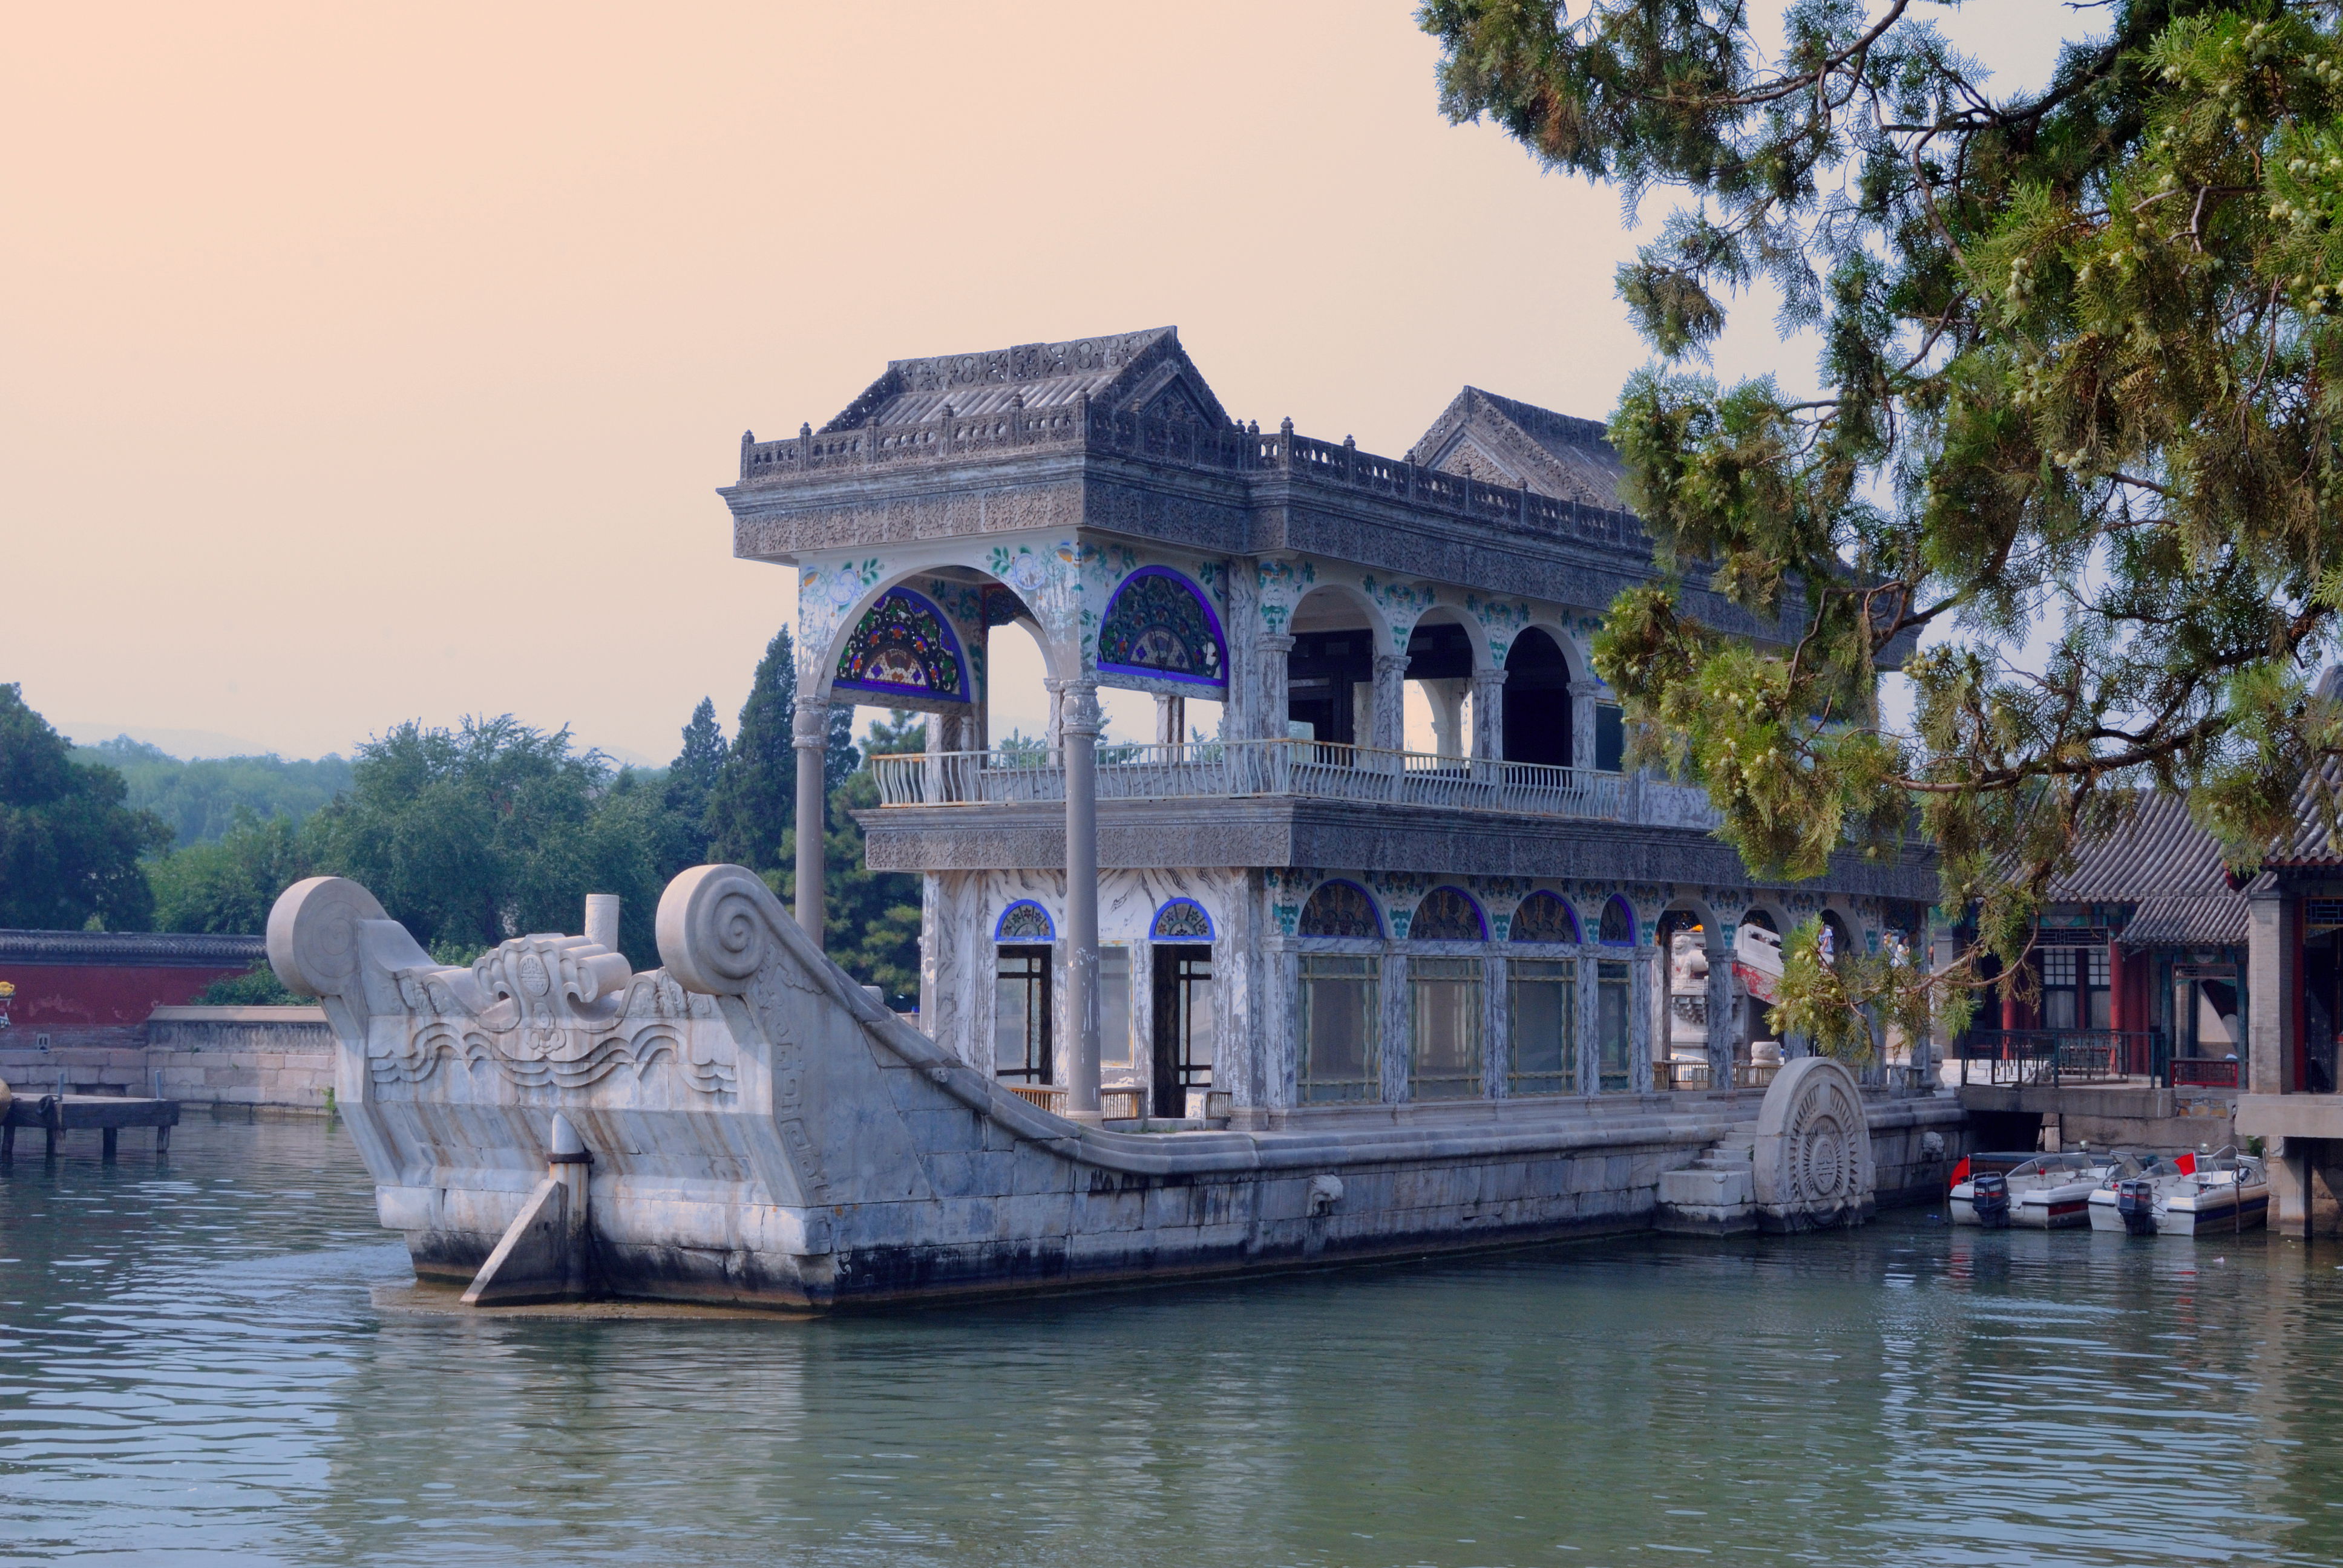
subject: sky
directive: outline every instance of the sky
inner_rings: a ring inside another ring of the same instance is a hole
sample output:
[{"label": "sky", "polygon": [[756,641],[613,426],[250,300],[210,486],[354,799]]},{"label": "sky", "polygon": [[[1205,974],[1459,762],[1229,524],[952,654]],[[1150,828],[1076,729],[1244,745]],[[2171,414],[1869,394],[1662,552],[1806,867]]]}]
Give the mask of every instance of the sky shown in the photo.
[{"label": "sky", "polygon": [[[703,695],[730,730],[761,648],[791,613],[793,572],[733,558],[723,502],[744,427],[768,437],[825,421],[893,359],[1172,325],[1232,413],[1396,456],[1464,384],[1596,418],[1644,357],[1610,281],[1636,242],[1614,192],[1545,174],[1492,127],[1448,125],[1435,108],[1435,50],[1403,0],[1232,4],[507,5],[219,4],[31,7],[15,15],[0,65],[0,681],[85,743],[125,729],[180,751],[341,752],[399,722],[508,712],[629,759],[664,762]],[[1946,25],[2020,83],[2046,75],[2066,8],[2001,0],[1965,7]],[[1740,307],[1715,368],[1812,385],[1812,345],[1778,340],[1763,300]],[[1022,697],[1005,657],[994,728],[1040,727],[1039,663]],[[1115,706],[1120,733],[1148,729],[1138,704]]]}]

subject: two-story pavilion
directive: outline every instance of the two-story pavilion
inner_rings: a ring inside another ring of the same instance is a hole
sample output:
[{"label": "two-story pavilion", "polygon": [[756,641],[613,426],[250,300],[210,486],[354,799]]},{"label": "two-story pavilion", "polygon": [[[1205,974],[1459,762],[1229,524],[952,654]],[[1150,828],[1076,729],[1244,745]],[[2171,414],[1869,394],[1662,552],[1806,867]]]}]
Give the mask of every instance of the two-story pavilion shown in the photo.
[{"label": "two-story pavilion", "polygon": [[[1240,1125],[1278,1125],[1328,1106],[1654,1092],[1656,1087],[1727,1091],[1763,1077],[1745,1065],[1763,1017],[1735,992],[1728,945],[1745,922],[1782,930],[1819,912],[1849,941],[1919,940],[1934,873],[1918,853],[1885,866],[1843,855],[1823,879],[1792,887],[1752,886],[1698,792],[1621,769],[1618,712],[1588,664],[1587,642],[1614,596],[1654,574],[1651,541],[1617,499],[1618,463],[1598,426],[1467,387],[1403,459],[1231,420],[1171,327],[893,363],[834,419],[777,442],[745,437],[730,504],[739,557],[799,568],[799,820],[818,813],[829,708],[850,701],[927,711],[927,753],[877,764],[882,804],[863,815],[870,865],[923,877],[921,1027],[942,1047],[1079,1117],[1099,1115],[1103,1087],[1122,1112],[1232,1114]],[[1014,622],[1031,634],[1046,661],[1052,722],[1039,749],[992,745],[989,636]],[[1154,694],[1153,743],[1101,745],[1100,688]],[[1686,610],[1716,628],[1763,639],[1788,636],[1718,597],[1693,572]],[[1696,925],[1712,959],[1702,995],[1669,997],[1672,939]],[[799,836],[798,920],[819,939],[822,879],[819,835]],[[1403,714],[1413,681],[1435,717],[1430,751],[1406,749]],[[1222,703],[1218,736],[1194,740],[1189,702]],[[1698,1060],[1670,1060],[1691,1022]]]}]

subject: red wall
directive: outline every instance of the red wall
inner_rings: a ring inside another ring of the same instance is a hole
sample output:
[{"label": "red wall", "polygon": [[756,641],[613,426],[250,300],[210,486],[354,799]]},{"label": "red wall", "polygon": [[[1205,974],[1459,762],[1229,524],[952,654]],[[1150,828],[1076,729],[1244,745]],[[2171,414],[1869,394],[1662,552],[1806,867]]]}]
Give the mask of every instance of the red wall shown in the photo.
[{"label": "red wall", "polygon": [[15,983],[17,992],[8,1010],[13,1033],[28,1029],[67,1029],[143,1025],[156,1006],[187,1004],[216,979],[248,972],[246,966],[206,967],[163,967],[25,964],[0,961],[0,978]]}]

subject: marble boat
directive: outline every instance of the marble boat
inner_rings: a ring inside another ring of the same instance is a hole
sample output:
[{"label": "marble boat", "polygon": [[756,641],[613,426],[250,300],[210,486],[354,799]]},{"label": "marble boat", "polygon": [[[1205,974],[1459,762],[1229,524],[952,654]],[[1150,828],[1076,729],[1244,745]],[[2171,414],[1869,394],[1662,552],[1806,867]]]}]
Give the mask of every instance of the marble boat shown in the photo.
[{"label": "marble boat", "polygon": [[288,988],[320,1000],[337,1034],[337,1102],[376,1183],[381,1221],[403,1233],[418,1277],[461,1285],[478,1306],[602,1294],[817,1311],[860,1303],[1177,1277],[1650,1229],[1664,1178],[1713,1186],[1722,1222],[1786,1231],[1860,1221],[1884,1191],[1923,1190],[1961,1115],[1953,1104],[1865,1096],[1845,1066],[1819,1058],[1790,1062],[1765,1094],[1552,1098],[1491,1104],[1327,1108],[1266,1130],[1136,1134],[1066,1119],[1031,1103],[891,1014],[813,946],[759,878],[739,867],[707,866],[677,878],[657,913],[661,969],[641,973],[595,936],[535,935],[510,940],[465,969],[437,965],[357,882],[319,877],[288,889],[269,920],[269,958]]}]

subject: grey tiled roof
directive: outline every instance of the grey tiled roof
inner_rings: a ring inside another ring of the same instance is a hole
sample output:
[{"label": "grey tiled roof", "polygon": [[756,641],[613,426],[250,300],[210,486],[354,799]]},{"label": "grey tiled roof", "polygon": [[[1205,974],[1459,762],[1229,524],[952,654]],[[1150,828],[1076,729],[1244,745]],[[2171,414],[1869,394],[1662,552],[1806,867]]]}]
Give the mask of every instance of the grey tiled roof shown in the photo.
[{"label": "grey tiled roof", "polygon": [[2160,896],[2217,896],[2231,892],[2217,844],[2189,815],[2185,802],[2177,797],[2147,792],[2111,834],[2083,846],[2076,867],[2052,881],[2049,895],[2058,901],[2139,901]]},{"label": "grey tiled roof", "polygon": [[1569,416],[1466,386],[1407,454],[1412,461],[1445,471],[1460,472],[1468,462],[1476,478],[1524,485],[1538,493],[1615,509],[1623,508],[1618,492],[1623,466],[1601,422]]},{"label": "grey tiled roof", "polygon": [[890,362],[885,372],[823,428],[827,434],[874,422],[885,426],[922,423],[939,417],[946,404],[959,416],[976,416],[1020,406],[1030,408],[1070,405],[1082,397],[1114,409],[1225,424],[1228,417],[1179,343],[1176,327],[1166,327],[1137,332]]},{"label": "grey tiled roof", "polygon": [[2243,891],[2231,886],[2216,840],[2192,819],[2182,799],[2147,792],[2112,833],[2084,845],[2076,867],[2052,881],[2047,893],[2055,902],[2133,903],[2138,907],[2119,939],[2129,946],[2238,944],[2247,940],[2248,909]]}]

